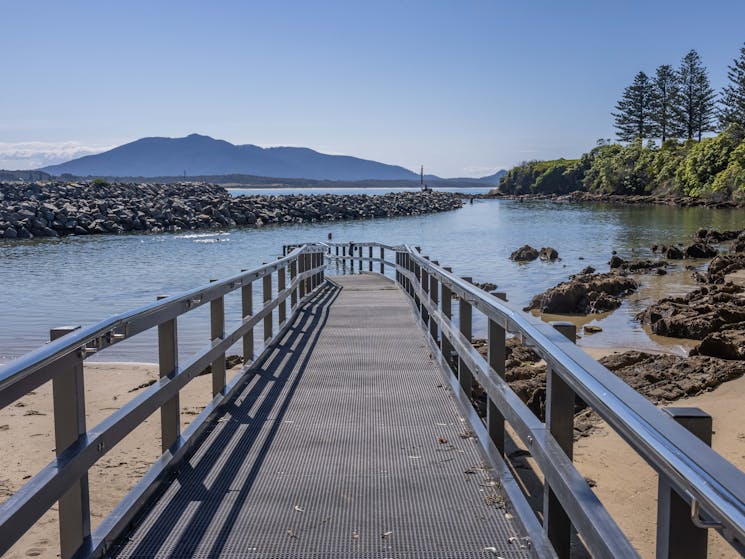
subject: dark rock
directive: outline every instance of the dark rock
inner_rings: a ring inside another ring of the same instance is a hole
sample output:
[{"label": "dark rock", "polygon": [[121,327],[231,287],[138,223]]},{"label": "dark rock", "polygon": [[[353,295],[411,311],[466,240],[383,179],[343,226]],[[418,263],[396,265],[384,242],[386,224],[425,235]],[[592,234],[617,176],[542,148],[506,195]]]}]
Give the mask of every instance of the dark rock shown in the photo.
[{"label": "dark rock", "polygon": [[706,356],[685,357],[663,354],[651,354],[635,351],[620,353],[601,358],[600,362],[633,388],[655,402],[671,402],[684,397],[694,396],[710,390],[727,381],[735,379],[745,374],[745,361],[728,361]]},{"label": "dark rock", "polygon": [[473,285],[485,291],[490,293],[496,290],[497,289],[497,285],[489,282],[480,283],[478,282],[474,282]]},{"label": "dark rock", "polygon": [[626,263],[626,261],[620,257],[616,255],[613,255],[609,263],[611,269],[614,269],[621,268],[622,265]]},{"label": "dark rock", "polygon": [[709,264],[706,274],[706,281],[710,283],[717,284],[724,283],[726,275],[745,268],[745,254],[741,253],[731,253],[729,254],[716,256]]},{"label": "dark rock", "polygon": [[684,253],[686,258],[710,258],[716,256],[718,253],[718,251],[710,245],[704,242],[698,242],[691,245],[686,248]]},{"label": "dark rock", "polygon": [[598,274],[586,274],[582,273],[571,277],[569,281],[560,284],[533,298],[529,306],[523,309],[527,311],[536,309],[546,313],[559,314],[584,314],[602,312],[614,309],[621,305],[621,299],[634,291],[638,288],[638,284],[634,279],[616,273]]},{"label": "dark rock", "polygon": [[558,252],[554,248],[550,247],[544,247],[540,249],[539,258],[544,261],[555,261],[559,256]]},{"label": "dark rock", "polygon": [[638,319],[649,325],[654,334],[672,337],[702,340],[711,333],[716,332],[728,325],[745,322],[745,288],[729,283],[721,285],[711,285],[697,289],[682,297],[675,297],[662,299],[637,315]]},{"label": "dark rock", "polygon": [[518,249],[511,254],[510,259],[514,261],[521,262],[532,261],[538,258],[539,254],[538,250],[537,250],[529,245],[525,245]]},{"label": "dark rock", "polygon": [[0,234],[12,227],[18,237],[94,234],[119,234],[131,231],[159,232],[223,227],[228,228],[240,225],[258,227],[266,223],[296,223],[415,215],[452,210],[462,206],[462,199],[458,194],[438,192],[402,192],[379,195],[340,195],[334,194],[279,196],[246,196],[232,197],[223,187],[206,184],[182,183],[172,184],[122,183],[100,184],[49,181],[42,183],[0,183],[0,224],[5,224]]},{"label": "dark rock", "polygon": [[727,329],[720,332],[714,332],[706,336],[698,346],[691,351],[691,355],[702,355],[720,358],[730,360],[745,360],[745,322],[738,325],[733,325],[731,329]]},{"label": "dark rock", "polygon": [[609,263],[612,270],[614,269],[632,272],[649,271],[658,270],[667,266],[667,262],[663,260],[658,261],[646,260],[639,260],[627,261],[617,256],[613,256]]},{"label": "dark rock", "polygon": [[668,259],[674,259],[676,260],[684,258],[684,253],[678,248],[674,246],[669,246],[665,252],[665,257]]}]

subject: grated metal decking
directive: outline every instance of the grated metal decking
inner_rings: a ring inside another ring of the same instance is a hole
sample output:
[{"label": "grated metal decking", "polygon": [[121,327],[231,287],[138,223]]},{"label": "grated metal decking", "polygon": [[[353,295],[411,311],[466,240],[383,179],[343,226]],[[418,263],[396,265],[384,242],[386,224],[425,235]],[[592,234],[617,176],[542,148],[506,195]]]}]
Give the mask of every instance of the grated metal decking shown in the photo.
[{"label": "grated metal decking", "polygon": [[334,277],[338,285],[321,292],[309,305],[309,312],[301,313],[256,376],[252,378],[170,483],[137,519],[136,526],[112,552],[116,557],[482,557],[494,557],[491,547],[503,558],[526,557],[528,552],[508,539],[519,534],[517,525],[499,506],[499,496],[474,439],[466,438],[467,426],[461,419],[404,294],[391,281],[376,274]]}]

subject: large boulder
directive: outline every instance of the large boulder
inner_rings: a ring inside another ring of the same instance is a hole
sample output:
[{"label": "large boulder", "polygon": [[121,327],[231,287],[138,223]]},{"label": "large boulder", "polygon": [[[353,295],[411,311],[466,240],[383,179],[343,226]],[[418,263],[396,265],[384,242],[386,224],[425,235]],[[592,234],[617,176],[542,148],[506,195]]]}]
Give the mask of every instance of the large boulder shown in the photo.
[{"label": "large boulder", "polygon": [[624,275],[615,273],[595,274],[584,274],[580,273],[571,277],[569,281],[560,284],[533,298],[529,306],[523,310],[539,310],[543,312],[554,314],[583,314],[606,312],[620,306],[622,298],[633,292],[638,288],[638,284],[634,279]]},{"label": "large boulder", "polygon": [[691,355],[702,355],[731,360],[745,360],[745,322],[733,328],[708,334],[697,347],[691,351]]},{"label": "large boulder", "polygon": [[684,254],[682,250],[675,246],[668,246],[665,252],[665,257],[668,259],[675,260],[684,259]]},{"label": "large boulder", "polygon": [[539,254],[538,250],[526,244],[513,252],[510,256],[510,260],[518,262],[523,262],[532,261],[538,258]]},{"label": "large boulder", "polygon": [[745,253],[736,252],[724,255],[718,255],[709,264],[705,278],[707,282],[717,284],[724,283],[727,275],[741,269],[745,269]]},{"label": "large boulder", "polygon": [[539,258],[544,261],[556,261],[559,257],[558,251],[551,247],[542,247],[539,252]]},{"label": "large boulder", "polygon": [[707,243],[703,242],[698,242],[691,245],[686,248],[684,253],[686,258],[711,258],[717,255],[718,253],[717,249],[716,249]]},{"label": "large boulder", "polygon": [[702,340],[711,333],[719,331],[725,326],[745,322],[745,288],[731,283],[720,285],[709,285],[693,291],[682,297],[664,298],[637,315],[637,319],[648,325],[655,334],[672,337]]}]

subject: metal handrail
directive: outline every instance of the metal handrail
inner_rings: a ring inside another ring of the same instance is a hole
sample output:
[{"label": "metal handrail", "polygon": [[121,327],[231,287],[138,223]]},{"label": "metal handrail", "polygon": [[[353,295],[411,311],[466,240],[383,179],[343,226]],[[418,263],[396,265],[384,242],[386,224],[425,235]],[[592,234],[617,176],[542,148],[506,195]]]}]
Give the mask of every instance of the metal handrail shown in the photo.
[{"label": "metal handrail", "polygon": [[[425,258],[417,251],[407,246],[404,251],[411,260],[462,299],[508,331],[519,336],[533,350],[593,409],[643,458],[682,495],[695,500],[708,515],[721,524],[722,536],[738,547],[745,541],[745,474],[652,404],[637,392],[547,324],[515,309],[509,305]],[[493,381],[499,378],[479,354],[471,363]],[[422,304],[428,304],[424,293],[415,287]],[[413,280],[409,272],[399,266],[399,272]],[[527,433],[522,438],[535,437],[534,433]]]},{"label": "metal handrail", "polygon": [[[402,245],[388,248],[396,250],[396,279],[415,305],[425,329],[435,327],[428,340],[443,365],[453,367],[442,354],[446,337],[460,360],[478,376],[478,381],[523,442],[529,446],[546,479],[592,552],[600,556],[613,557],[621,550],[629,557],[636,553],[584,481],[546,424],[539,421],[502,378],[484,359],[438,306],[424,284],[430,278],[463,304],[480,311],[492,323],[517,337],[546,361],[548,369],[591,408],[635,450],[683,500],[704,513],[704,519],[694,515],[699,524],[715,529],[742,554],[745,540],[745,474],[600,364],[551,326],[513,307],[421,255],[418,249]],[[364,256],[326,254],[330,261],[367,260]],[[380,243],[355,243],[354,247],[378,247]],[[492,450],[488,441],[482,444],[489,454]],[[350,243],[335,243],[330,246],[348,247]],[[438,327],[442,335],[442,346],[437,338]],[[467,401],[466,393],[457,394]]]},{"label": "metal handrail", "polygon": [[[64,390],[82,380],[82,362],[89,355],[157,326],[172,323],[179,316],[207,303],[219,303],[212,311],[217,313],[220,332],[204,347],[189,359],[185,365],[177,367],[94,427],[80,431],[73,418],[57,417],[57,385],[53,389],[55,397],[55,433],[65,432],[69,440],[58,451],[57,457],[0,505],[0,555],[8,550],[48,509],[76,486],[84,507],[72,507],[73,513],[64,515],[60,504],[60,518],[63,559],[104,553],[109,542],[122,530],[173,465],[182,458],[224,402],[233,395],[240,385],[270,351],[273,344],[293,322],[302,304],[322,288],[324,263],[322,255],[326,248],[316,243],[297,247],[283,258],[229,278],[181,293],[115,316],[81,330],[75,330],[8,365],[0,375],[0,409],[51,379]],[[160,407],[163,425],[178,425],[178,409],[167,406],[185,385],[201,373],[209,364],[213,365],[213,398],[202,413],[180,435],[177,429],[167,441],[163,430],[164,451],[139,484],[127,495],[94,533],[89,533],[89,510],[86,474],[92,465]],[[264,321],[265,349],[255,360],[250,355],[241,371],[227,384],[222,366],[222,379],[215,385],[215,363],[224,362],[225,352],[238,341],[250,338],[253,349],[253,327]],[[250,295],[252,282],[264,278],[264,299],[262,307],[245,315],[237,326],[227,333],[224,328],[224,294],[246,287]],[[276,296],[271,297],[271,274],[279,270]],[[280,307],[278,332],[273,333],[272,312]],[[71,393],[76,402],[73,411],[85,415],[84,404]],[[290,269],[290,282],[286,284],[284,271]],[[289,298],[291,314],[287,316],[285,307]],[[177,351],[177,347],[169,346],[169,352]],[[85,488],[79,485],[82,478]]]}]

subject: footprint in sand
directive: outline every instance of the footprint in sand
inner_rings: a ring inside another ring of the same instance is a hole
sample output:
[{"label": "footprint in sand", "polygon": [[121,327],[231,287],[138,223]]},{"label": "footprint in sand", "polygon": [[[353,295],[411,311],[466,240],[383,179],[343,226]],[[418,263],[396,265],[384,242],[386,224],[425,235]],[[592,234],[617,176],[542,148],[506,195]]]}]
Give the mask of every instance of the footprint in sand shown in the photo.
[{"label": "footprint in sand", "polygon": [[32,557],[41,556],[44,551],[43,549],[39,548],[31,548],[26,551],[26,556]]}]

